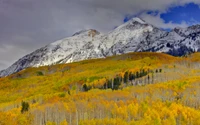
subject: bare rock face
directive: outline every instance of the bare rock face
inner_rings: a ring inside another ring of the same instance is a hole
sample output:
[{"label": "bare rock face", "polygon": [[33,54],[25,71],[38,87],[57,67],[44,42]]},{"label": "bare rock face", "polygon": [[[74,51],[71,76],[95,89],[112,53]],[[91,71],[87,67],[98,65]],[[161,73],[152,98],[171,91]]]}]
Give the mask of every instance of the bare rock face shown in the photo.
[{"label": "bare rock face", "polygon": [[7,76],[11,74],[22,70],[28,67],[36,67],[56,64],[63,63],[67,63],[89,59],[100,58],[104,58],[108,56],[122,54],[132,52],[141,52],[145,51],[152,52],[158,52],[167,53],[176,56],[181,56],[189,53],[194,52],[200,51],[200,25],[196,25],[185,28],[176,28],[169,32],[159,29],[139,18],[134,18],[118,27],[112,31],[106,34],[101,33],[96,30],[92,29],[88,30],[83,30],[76,33],[73,36],[57,41],[39,49],[23,57],[16,62],[11,66],[4,70],[0,71],[0,77]]}]

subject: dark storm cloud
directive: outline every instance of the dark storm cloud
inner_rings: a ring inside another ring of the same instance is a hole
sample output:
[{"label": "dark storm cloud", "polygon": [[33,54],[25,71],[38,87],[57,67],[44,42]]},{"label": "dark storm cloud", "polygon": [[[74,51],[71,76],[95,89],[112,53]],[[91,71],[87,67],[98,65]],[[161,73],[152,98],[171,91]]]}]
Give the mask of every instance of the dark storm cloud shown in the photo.
[{"label": "dark storm cloud", "polygon": [[[102,32],[106,32],[123,23],[123,19],[125,15],[133,15],[143,11],[149,10],[153,10],[166,11],[168,7],[176,5],[184,4],[188,2],[188,0],[134,0],[0,0],[0,69],[5,68],[21,57],[39,48],[56,40],[61,39],[65,37],[71,36],[75,32],[84,29],[94,28]],[[161,28],[164,24],[158,16],[156,21],[151,21],[154,23],[159,20],[159,25]],[[143,15],[142,14],[143,18],[151,19],[153,17],[149,17],[147,15]],[[197,0],[193,2],[199,2]]]}]

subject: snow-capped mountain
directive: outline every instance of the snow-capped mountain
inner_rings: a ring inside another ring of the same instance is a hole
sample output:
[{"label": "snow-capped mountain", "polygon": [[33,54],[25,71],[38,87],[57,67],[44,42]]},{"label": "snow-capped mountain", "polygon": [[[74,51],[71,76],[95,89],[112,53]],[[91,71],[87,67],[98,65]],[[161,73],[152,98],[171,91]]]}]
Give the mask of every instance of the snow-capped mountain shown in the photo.
[{"label": "snow-capped mountain", "polygon": [[35,67],[55,64],[64,63],[68,63],[87,59],[100,58],[104,58],[108,56],[121,54],[131,52],[147,51],[154,52],[162,52],[177,56],[185,55],[185,54],[193,52],[200,51],[200,25],[196,25],[186,28],[176,28],[170,32],[165,31],[155,27],[152,25],[147,23],[143,20],[139,18],[134,18],[118,27],[112,31],[106,34],[101,33],[93,29],[88,30],[84,30],[76,33],[72,36],[55,42],[48,45],[37,50],[32,53],[25,56],[20,59],[7,69],[0,72],[0,77],[9,75],[24,69],[28,67]]}]

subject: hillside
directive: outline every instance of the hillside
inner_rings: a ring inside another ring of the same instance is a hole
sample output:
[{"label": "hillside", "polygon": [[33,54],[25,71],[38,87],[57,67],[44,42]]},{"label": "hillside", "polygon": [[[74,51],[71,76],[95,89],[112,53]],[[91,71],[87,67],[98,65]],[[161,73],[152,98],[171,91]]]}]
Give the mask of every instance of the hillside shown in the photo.
[{"label": "hillside", "polygon": [[[58,92],[65,88],[70,90],[71,87],[75,84],[80,84],[80,86],[84,83],[91,84],[95,81],[102,79],[113,79],[116,75],[125,73],[125,71],[134,71],[132,72],[140,71],[140,69],[146,69],[152,70],[160,67],[167,62],[177,60],[176,58],[168,55],[163,54],[151,53],[130,53],[125,55],[109,57],[104,59],[99,59],[87,60],[79,62],[67,64],[62,64],[50,66],[46,66],[37,68],[29,68],[18,73],[0,79],[2,85],[0,88],[2,90],[11,91],[13,86],[16,85],[15,90],[11,93],[15,96],[18,95],[18,90],[24,89],[26,90],[20,92],[21,96],[25,94],[27,90],[26,89],[31,89],[31,93],[29,95],[37,94],[35,93],[42,94],[48,94]],[[4,95],[5,100],[11,101]],[[12,97],[10,94],[8,97],[10,98]],[[4,99],[0,99],[1,100],[4,102]],[[50,88],[49,92],[47,88]],[[16,87],[20,87],[18,89]],[[43,88],[36,88],[41,87]],[[24,97],[19,97],[22,98]]]},{"label": "hillside", "polygon": [[28,54],[21,58],[8,68],[4,70],[0,71],[0,77],[4,77],[30,67],[36,67],[75,62],[90,59],[104,58],[115,55],[119,55],[132,52],[152,52],[167,53],[174,56],[183,56],[200,50],[200,44],[199,40],[200,36],[199,25],[196,25],[185,28],[176,28],[169,32],[158,28],[150,24],[139,18],[133,18],[125,23],[119,26],[113,30],[107,33],[101,33],[94,29],[84,30],[78,32],[71,36],[57,41],[40,48],[29,54]]},{"label": "hillside", "polygon": [[[200,124],[199,118],[200,114],[199,108],[200,104],[199,100],[200,88],[199,84],[200,76],[200,68],[199,52],[186,57],[175,57],[160,53],[151,53],[141,52],[139,53],[132,53],[100,59],[87,60],[73,63],[39,67],[37,68],[28,68],[18,73],[0,79],[0,96],[0,111],[0,125],[51,125],[58,124],[67,125],[65,124],[73,125],[77,124],[84,125],[92,124],[97,125],[105,124],[114,125],[126,125],[145,124],[149,125],[154,124],[193,124],[195,125]],[[28,103],[28,108],[22,108]],[[24,102],[22,107],[22,101]]]}]

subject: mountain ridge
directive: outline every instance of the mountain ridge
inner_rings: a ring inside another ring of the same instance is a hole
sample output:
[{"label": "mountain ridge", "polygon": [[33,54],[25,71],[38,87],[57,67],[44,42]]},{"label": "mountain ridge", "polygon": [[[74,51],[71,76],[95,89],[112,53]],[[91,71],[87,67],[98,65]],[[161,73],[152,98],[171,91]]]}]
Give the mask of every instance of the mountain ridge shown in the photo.
[{"label": "mountain ridge", "polygon": [[200,51],[200,25],[196,25],[185,28],[176,28],[169,32],[160,29],[152,25],[147,23],[143,20],[136,17],[123,24],[106,34],[101,33],[94,29],[84,30],[77,32],[70,37],[65,38],[57,41],[39,49],[21,58],[11,66],[4,70],[0,71],[0,77],[7,76],[11,74],[22,70],[28,67],[36,67],[56,64],[65,63],[69,63],[89,59],[104,58],[108,56],[116,55],[120,55],[125,53],[134,52],[154,52],[167,53],[171,55],[177,56],[181,56],[189,53],[194,52]]}]

